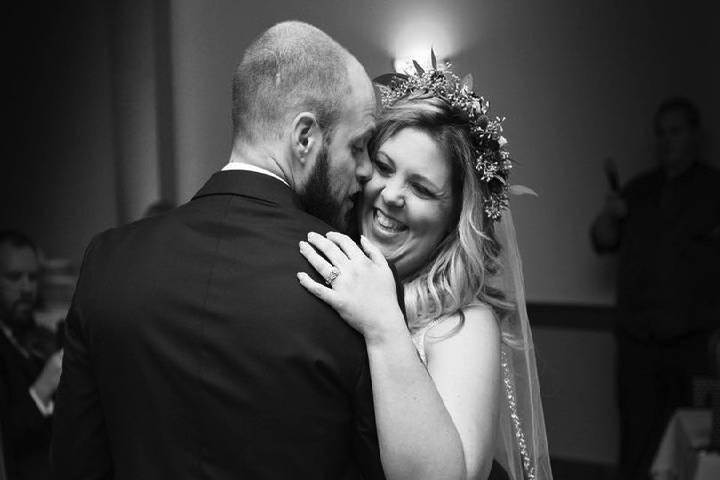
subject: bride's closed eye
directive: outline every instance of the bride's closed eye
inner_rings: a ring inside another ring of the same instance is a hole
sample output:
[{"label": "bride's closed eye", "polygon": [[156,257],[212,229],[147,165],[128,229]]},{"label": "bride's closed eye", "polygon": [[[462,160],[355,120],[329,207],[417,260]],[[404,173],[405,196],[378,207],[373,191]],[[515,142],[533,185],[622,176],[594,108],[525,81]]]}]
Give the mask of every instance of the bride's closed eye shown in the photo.
[{"label": "bride's closed eye", "polygon": [[[395,173],[395,167],[391,160],[390,160],[383,154],[379,152],[379,155],[373,159],[373,161],[376,171],[382,176],[386,177]],[[433,189],[426,185],[421,181],[411,181],[409,184],[412,189],[418,197],[426,199],[438,199],[441,195]]]},{"label": "bride's closed eye", "polygon": [[433,199],[438,198],[436,194],[428,188],[421,184],[416,182],[412,182],[412,187],[419,196],[423,198]]}]

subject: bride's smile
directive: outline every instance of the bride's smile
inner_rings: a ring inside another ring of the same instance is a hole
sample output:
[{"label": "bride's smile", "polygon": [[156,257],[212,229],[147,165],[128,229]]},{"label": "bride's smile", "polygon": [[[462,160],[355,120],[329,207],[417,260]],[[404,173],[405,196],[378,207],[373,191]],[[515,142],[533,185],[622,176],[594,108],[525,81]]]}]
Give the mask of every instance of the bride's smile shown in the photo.
[{"label": "bride's smile", "polygon": [[379,233],[389,236],[396,235],[407,230],[407,226],[383,212],[378,208],[373,208],[374,216],[374,221],[373,226],[376,227]]}]

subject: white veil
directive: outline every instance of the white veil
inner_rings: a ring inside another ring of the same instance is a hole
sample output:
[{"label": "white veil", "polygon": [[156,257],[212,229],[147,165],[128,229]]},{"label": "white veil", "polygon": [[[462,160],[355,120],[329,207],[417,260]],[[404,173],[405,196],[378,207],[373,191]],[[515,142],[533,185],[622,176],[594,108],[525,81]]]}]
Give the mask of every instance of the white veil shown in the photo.
[{"label": "white veil", "polygon": [[503,343],[501,347],[503,384],[501,389],[500,416],[497,438],[496,460],[505,468],[511,480],[552,480],[552,475],[536,363],[534,346],[526,308],[522,269],[512,217],[509,208],[503,211],[501,219],[495,226],[495,235],[502,248],[500,257],[501,270],[493,283],[494,287],[500,289],[514,306],[502,319],[501,328]]}]

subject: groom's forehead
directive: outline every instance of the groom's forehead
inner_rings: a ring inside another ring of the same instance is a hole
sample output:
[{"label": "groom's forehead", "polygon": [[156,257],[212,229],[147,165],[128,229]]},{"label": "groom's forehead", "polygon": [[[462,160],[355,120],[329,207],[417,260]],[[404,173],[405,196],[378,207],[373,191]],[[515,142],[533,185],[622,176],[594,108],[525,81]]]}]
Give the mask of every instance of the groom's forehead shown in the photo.
[{"label": "groom's forehead", "polygon": [[345,122],[348,128],[349,136],[357,138],[371,133],[375,130],[377,121],[377,114],[374,102],[372,105],[368,103],[362,106],[361,108],[350,111],[346,111],[346,117]]},{"label": "groom's forehead", "polygon": [[366,115],[363,119],[361,124],[354,133],[356,138],[368,136],[369,137],[375,130],[377,122],[376,120],[376,116],[374,112]]},{"label": "groom's forehead", "polygon": [[355,108],[345,108],[341,115],[336,121],[333,128],[333,137],[340,137],[351,140],[372,134],[376,126],[376,115],[374,109],[366,108],[361,109]]},{"label": "groom's forehead", "polygon": [[350,122],[346,123],[336,130],[335,136],[338,138],[342,138],[347,144],[352,144],[362,140],[369,139],[372,134],[375,130],[375,124],[374,117],[368,117],[360,121]]}]

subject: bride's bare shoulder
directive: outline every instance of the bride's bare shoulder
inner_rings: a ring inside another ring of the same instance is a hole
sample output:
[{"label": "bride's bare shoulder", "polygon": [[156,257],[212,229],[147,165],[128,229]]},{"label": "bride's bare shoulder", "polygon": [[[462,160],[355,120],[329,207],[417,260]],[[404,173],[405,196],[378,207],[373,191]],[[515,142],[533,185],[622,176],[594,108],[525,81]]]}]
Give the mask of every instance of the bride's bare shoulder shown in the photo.
[{"label": "bride's bare shoulder", "polygon": [[477,304],[465,308],[460,312],[441,319],[427,332],[426,341],[428,350],[463,348],[480,348],[489,347],[500,341],[500,330],[493,312],[491,308],[483,304]]}]

